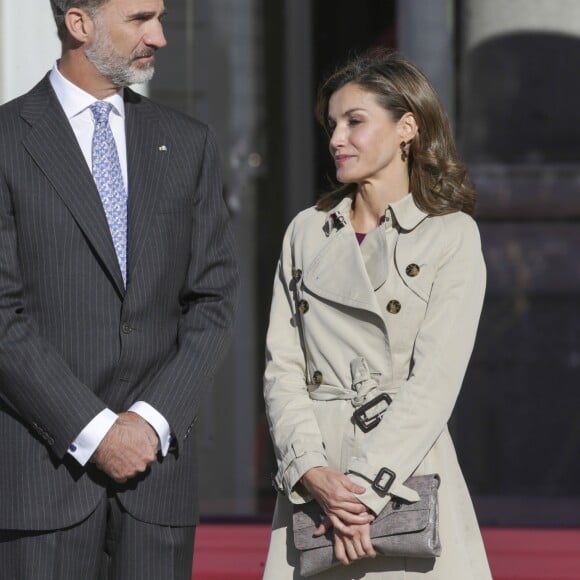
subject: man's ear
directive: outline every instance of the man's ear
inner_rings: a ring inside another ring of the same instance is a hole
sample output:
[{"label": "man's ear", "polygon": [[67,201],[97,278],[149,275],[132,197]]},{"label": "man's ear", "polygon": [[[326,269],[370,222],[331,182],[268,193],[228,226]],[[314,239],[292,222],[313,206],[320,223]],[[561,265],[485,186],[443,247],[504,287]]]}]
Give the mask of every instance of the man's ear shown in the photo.
[{"label": "man's ear", "polygon": [[77,8],[70,8],[65,15],[65,24],[69,34],[75,41],[82,44],[86,43],[92,36],[94,28],[94,24],[92,18],[84,10]]},{"label": "man's ear", "polygon": [[407,143],[414,139],[418,131],[418,126],[415,117],[412,112],[407,112],[400,118],[397,124],[397,129],[401,139]]}]

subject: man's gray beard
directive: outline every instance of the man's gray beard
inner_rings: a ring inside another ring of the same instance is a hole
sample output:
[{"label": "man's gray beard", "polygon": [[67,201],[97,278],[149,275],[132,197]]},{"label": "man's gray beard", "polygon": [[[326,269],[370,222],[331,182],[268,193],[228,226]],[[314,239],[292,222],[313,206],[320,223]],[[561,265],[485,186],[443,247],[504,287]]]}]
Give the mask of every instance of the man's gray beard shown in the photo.
[{"label": "man's gray beard", "polygon": [[95,22],[98,29],[95,43],[91,46],[85,49],[85,54],[87,58],[99,72],[116,86],[121,87],[148,82],[154,76],[154,65],[152,62],[149,66],[142,68],[138,68],[131,66],[132,60],[135,56],[145,56],[135,54],[128,60],[120,56],[113,47],[111,40],[104,26],[99,23]]}]

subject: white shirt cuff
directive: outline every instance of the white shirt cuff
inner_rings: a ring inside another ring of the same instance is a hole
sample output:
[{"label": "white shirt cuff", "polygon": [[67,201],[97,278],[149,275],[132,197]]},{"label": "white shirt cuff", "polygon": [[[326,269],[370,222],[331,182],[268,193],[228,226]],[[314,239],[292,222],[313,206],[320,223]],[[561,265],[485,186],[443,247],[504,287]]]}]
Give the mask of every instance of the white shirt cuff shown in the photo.
[{"label": "white shirt cuff", "polygon": [[156,432],[159,438],[160,450],[163,456],[166,456],[171,442],[171,434],[169,424],[163,415],[150,405],[143,401],[137,401],[127,410],[138,414],[150,424]]},{"label": "white shirt cuff", "polygon": [[116,421],[119,416],[107,408],[102,411],[90,421],[75,439],[69,447],[68,453],[74,457],[80,465],[85,466],[107,433]]}]

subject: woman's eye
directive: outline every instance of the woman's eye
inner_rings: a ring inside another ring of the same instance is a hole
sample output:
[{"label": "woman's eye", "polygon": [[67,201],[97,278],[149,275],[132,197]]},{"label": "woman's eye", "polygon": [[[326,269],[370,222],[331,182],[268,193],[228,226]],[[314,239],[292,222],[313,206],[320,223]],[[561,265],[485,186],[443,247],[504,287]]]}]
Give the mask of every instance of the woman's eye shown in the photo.
[{"label": "woman's eye", "polygon": [[349,119],[349,125],[353,126],[356,125],[360,124],[361,120],[356,118],[353,118]]}]

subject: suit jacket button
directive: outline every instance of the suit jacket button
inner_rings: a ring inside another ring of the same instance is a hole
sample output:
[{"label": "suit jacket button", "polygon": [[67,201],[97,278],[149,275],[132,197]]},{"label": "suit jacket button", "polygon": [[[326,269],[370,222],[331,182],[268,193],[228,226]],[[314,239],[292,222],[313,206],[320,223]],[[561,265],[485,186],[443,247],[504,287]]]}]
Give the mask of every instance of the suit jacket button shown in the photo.
[{"label": "suit jacket button", "polygon": [[396,300],[392,300],[387,304],[386,308],[388,312],[392,314],[396,314],[400,312],[401,308],[401,303]]},{"label": "suit jacket button", "polygon": [[409,264],[406,268],[406,274],[411,277],[413,277],[417,276],[420,272],[420,268],[417,264],[411,263],[413,264]]},{"label": "suit jacket button", "polygon": [[309,305],[307,301],[305,300],[301,300],[298,305],[298,309],[300,312],[303,315],[307,313],[309,309]]},{"label": "suit jacket button", "polygon": [[132,330],[133,330],[130,324],[126,323],[123,323],[122,326],[122,332],[125,334],[131,334]]},{"label": "suit jacket button", "polygon": [[317,370],[313,374],[313,380],[314,384],[318,385],[322,384],[323,380],[323,373]]},{"label": "suit jacket button", "polygon": [[292,277],[296,282],[300,281],[300,280],[302,276],[302,271],[299,269],[293,269],[292,272]]}]

